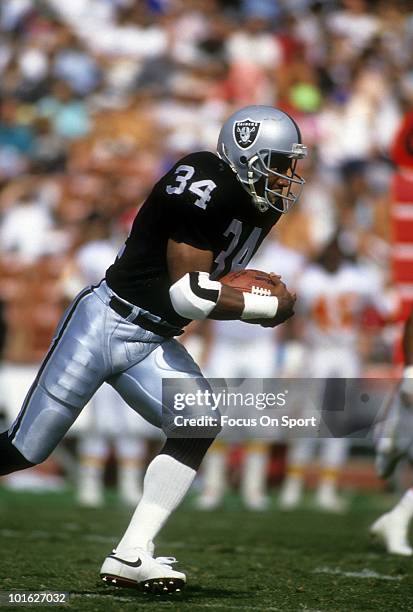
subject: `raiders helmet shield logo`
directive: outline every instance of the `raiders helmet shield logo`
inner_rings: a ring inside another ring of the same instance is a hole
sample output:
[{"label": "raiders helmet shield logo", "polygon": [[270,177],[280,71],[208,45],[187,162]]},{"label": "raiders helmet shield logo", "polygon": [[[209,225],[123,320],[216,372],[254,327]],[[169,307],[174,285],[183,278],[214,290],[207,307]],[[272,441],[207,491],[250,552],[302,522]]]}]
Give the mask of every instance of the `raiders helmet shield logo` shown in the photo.
[{"label": "raiders helmet shield logo", "polygon": [[252,146],[256,139],[258,135],[261,123],[248,118],[242,121],[238,121],[234,123],[234,139],[238,146],[243,149],[247,149]]}]

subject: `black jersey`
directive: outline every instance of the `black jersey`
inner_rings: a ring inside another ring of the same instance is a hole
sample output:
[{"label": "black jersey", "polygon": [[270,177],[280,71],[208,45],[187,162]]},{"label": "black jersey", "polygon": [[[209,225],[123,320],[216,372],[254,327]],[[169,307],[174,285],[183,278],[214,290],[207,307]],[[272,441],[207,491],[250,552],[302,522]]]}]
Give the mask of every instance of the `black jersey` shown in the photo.
[{"label": "black jersey", "polygon": [[210,278],[217,279],[231,271],[245,268],[251,258],[280,215],[272,209],[262,213],[255,208],[249,195],[239,182],[231,168],[216,155],[209,152],[198,152],[184,157],[156,183],[152,191],[140,209],[124,246],[113,265],[107,270],[106,279],[109,286],[122,298],[164,319],[174,326],[182,326],[189,322],[177,314],[170,301],[169,290],[171,283],[167,265],[167,245],[169,239],[188,244],[198,249],[213,251],[213,261]]}]

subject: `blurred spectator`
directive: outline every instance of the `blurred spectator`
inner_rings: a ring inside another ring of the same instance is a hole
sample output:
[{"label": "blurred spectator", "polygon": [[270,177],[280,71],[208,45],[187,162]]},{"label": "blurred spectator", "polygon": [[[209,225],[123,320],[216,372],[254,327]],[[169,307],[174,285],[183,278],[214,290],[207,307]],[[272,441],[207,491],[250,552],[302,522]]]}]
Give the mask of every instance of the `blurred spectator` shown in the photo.
[{"label": "blurred spectator", "polygon": [[36,138],[32,149],[31,156],[33,167],[33,171],[46,174],[52,172],[60,171],[64,169],[67,155],[63,139],[53,131],[52,125],[49,119],[45,118],[39,118],[34,122],[34,127],[36,131]]},{"label": "blurred spectator", "polygon": [[22,154],[30,154],[31,148],[33,143],[34,135],[32,128],[21,120],[18,115],[19,108],[16,100],[11,97],[3,99],[0,103],[0,146],[6,149],[10,149]]},{"label": "blurred spectator", "polygon": [[261,19],[270,21],[275,19],[279,14],[280,10],[279,3],[275,0],[242,0],[241,5],[241,11],[244,16],[260,17]]},{"label": "blurred spectator", "polygon": [[327,26],[332,36],[336,38],[340,45],[345,58],[348,58],[365,48],[378,32],[380,24],[377,16],[372,13],[366,0],[342,0],[340,9],[334,10],[327,20]]},{"label": "blurred spectator", "polygon": [[40,116],[50,120],[56,134],[64,138],[73,139],[86,135],[89,131],[91,126],[87,103],[79,99],[75,99],[72,95],[71,90],[67,84],[61,81],[56,81],[52,88],[51,95],[41,99],[38,104],[38,111]]},{"label": "blurred spectator", "polygon": [[0,244],[2,252],[13,252],[17,258],[27,262],[31,262],[49,249],[48,233],[52,226],[52,220],[49,211],[43,206],[41,201],[35,191],[29,191],[13,204],[5,214],[0,225]]},{"label": "blurred spectator", "polygon": [[282,61],[282,52],[280,44],[269,29],[267,20],[259,15],[249,14],[235,32],[230,35],[227,42],[228,59],[230,66],[230,78],[232,85],[234,104],[241,106],[254,103],[269,103],[276,100],[275,84],[271,78],[271,71]]},{"label": "blurred spectator", "polygon": [[10,1],[1,5],[0,20],[2,29],[9,31],[13,30],[18,24],[21,19],[33,8],[33,4],[32,0],[10,0]]},{"label": "blurred spectator", "polygon": [[74,94],[81,96],[87,95],[94,90],[98,83],[100,71],[97,63],[93,57],[87,54],[80,42],[74,35],[69,33],[67,41],[57,51],[54,58],[53,67],[53,73],[57,78],[66,82]]}]

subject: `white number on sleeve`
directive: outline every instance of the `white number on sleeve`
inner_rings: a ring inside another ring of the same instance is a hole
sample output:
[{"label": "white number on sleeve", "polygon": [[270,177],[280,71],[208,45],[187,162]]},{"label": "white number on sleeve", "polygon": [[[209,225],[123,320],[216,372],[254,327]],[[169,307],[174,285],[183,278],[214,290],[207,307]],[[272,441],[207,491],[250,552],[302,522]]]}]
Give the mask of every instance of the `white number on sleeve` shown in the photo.
[{"label": "white number on sleeve", "polygon": [[211,192],[216,188],[216,184],[211,180],[207,179],[193,182],[189,187],[189,191],[199,196],[200,196],[194,203],[195,205],[201,207],[199,208],[206,209],[207,203],[211,198]]},{"label": "white number on sleeve", "polygon": [[[212,191],[216,188],[216,184],[211,179],[204,179],[206,180],[194,181],[189,186],[189,191],[200,197],[193,203],[204,210],[211,198]],[[179,195],[183,193],[186,188],[188,183],[196,170],[191,166],[181,165],[175,170],[177,186],[169,185],[166,188],[166,192],[170,195]]]},{"label": "white number on sleeve", "polygon": [[[192,177],[195,171],[193,167],[185,165],[179,165],[175,172],[176,176],[176,181],[178,182],[178,186],[173,186],[169,185],[165,188],[168,194],[174,194],[179,195],[185,190],[187,183]],[[182,175],[179,173],[183,173]]]}]

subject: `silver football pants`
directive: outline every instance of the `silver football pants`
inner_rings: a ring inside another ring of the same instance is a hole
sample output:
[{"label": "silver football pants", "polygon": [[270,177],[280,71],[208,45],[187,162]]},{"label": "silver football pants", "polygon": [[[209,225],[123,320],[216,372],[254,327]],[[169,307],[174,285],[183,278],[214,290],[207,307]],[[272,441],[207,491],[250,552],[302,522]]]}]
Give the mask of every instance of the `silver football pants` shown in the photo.
[{"label": "silver football pants", "polygon": [[198,378],[202,375],[197,365],[183,346],[174,339],[166,339],[131,322],[139,313],[146,312],[134,306],[130,315],[125,319],[109,307],[109,301],[114,294],[104,280],[99,286],[86,288],[74,300],[63,316],[36,378],[25,399],[21,411],[9,430],[10,440],[29,462],[38,463],[44,460],[58,444],[97,389],[106,381],[115,388],[128,404],[152,424],[160,427],[162,420],[162,378]]}]

